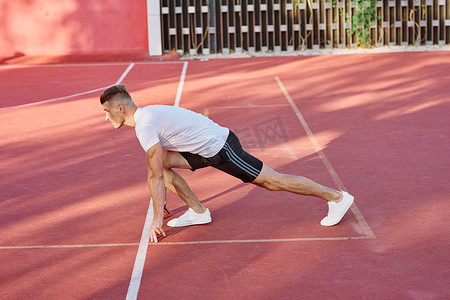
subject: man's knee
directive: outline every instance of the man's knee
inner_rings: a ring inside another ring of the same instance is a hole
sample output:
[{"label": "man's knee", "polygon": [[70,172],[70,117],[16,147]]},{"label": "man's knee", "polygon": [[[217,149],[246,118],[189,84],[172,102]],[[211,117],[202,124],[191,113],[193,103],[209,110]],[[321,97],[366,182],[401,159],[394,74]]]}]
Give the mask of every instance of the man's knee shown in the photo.
[{"label": "man's knee", "polygon": [[165,150],[163,150],[163,170],[166,169],[166,170],[171,168],[173,163],[172,160],[172,158],[169,151]]},{"label": "man's knee", "polygon": [[259,186],[271,191],[279,191],[281,190],[280,185],[276,182],[275,182],[268,180],[269,181],[264,181],[257,183],[255,183]]},{"label": "man's knee", "polygon": [[261,187],[263,187],[271,191],[279,191],[283,189],[281,189],[280,178],[279,173],[278,173],[269,167],[263,164],[263,168],[260,174],[252,183],[253,183]]}]

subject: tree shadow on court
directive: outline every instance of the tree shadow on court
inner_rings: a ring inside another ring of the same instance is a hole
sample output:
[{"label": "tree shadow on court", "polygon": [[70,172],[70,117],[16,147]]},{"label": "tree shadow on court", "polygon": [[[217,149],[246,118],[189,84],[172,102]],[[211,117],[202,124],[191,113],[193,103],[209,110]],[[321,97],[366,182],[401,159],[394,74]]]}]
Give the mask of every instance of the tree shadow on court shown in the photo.
[{"label": "tree shadow on court", "polygon": [[[167,282],[164,290],[159,289],[160,296],[170,287],[180,293],[189,288],[200,296],[205,281],[215,286],[209,295],[234,295],[242,290],[248,291],[248,296],[261,296],[261,299],[277,296],[296,297],[299,291],[308,299],[335,292],[343,297],[359,294],[358,290],[363,288],[370,296],[378,297],[386,294],[404,297],[413,289],[419,294],[437,296],[442,295],[440,288],[445,271],[440,263],[443,253],[437,250],[442,244],[442,227],[445,222],[443,208],[445,191],[448,187],[448,134],[449,122],[446,114],[450,103],[446,100],[449,64],[426,59],[428,54],[420,54],[368,55],[359,58],[361,63],[351,63],[348,57],[342,57],[342,63],[333,71],[326,67],[309,70],[314,74],[293,79],[285,75],[278,75],[302,113],[314,135],[319,136],[323,133],[335,132],[334,136],[319,141],[327,157],[350,192],[356,195],[356,202],[375,234],[376,239],[351,241],[315,242],[292,246],[280,245],[265,249],[260,245],[225,245],[188,247],[169,251],[169,255],[160,250],[151,258],[166,257],[177,266],[175,270],[155,261],[148,268],[149,276]],[[253,214],[252,191],[235,202],[211,212],[224,228],[230,227],[231,236],[242,237],[242,233],[233,226],[236,222],[234,215],[242,216],[246,206]],[[191,231],[196,233],[188,237],[208,236],[208,225],[199,229],[180,229],[175,236]],[[143,295],[159,287],[144,278]],[[428,278],[424,287],[423,277],[410,275],[418,273],[418,265],[424,267]],[[270,276],[253,281],[248,279],[265,270]],[[200,261],[209,267],[199,268],[205,275],[191,272]],[[199,87],[187,92],[207,93],[211,87],[206,90]],[[300,264],[285,265],[292,257],[298,258]],[[239,184],[228,190],[230,194],[241,189]],[[184,103],[201,111],[201,104]],[[170,278],[181,278],[176,285],[170,285]],[[213,267],[206,263],[208,259],[221,267]],[[301,169],[304,161],[293,162]],[[273,108],[271,116],[276,115],[280,109]],[[341,225],[331,230],[341,231]],[[391,276],[380,277],[380,272]],[[283,257],[276,260],[275,253]],[[436,257],[429,257],[428,250]],[[269,267],[263,268],[264,260]],[[289,252],[282,256],[284,249]],[[211,118],[218,116],[212,112]],[[262,288],[264,295],[258,293]]]},{"label": "tree shadow on court", "polygon": [[[445,196],[448,189],[448,99],[449,65],[427,57],[425,53],[405,54],[347,56],[339,57],[339,63],[332,68],[330,58],[284,59],[282,64],[270,63],[263,78],[279,76],[335,170],[349,191],[355,194],[357,204],[376,236],[374,240],[324,241],[265,244],[260,243],[181,245],[150,245],[139,295],[143,297],[151,294],[159,296],[176,295],[246,298],[294,298],[300,293],[307,298],[323,297],[333,291],[344,298],[362,294],[361,290],[377,299],[380,287],[398,297],[408,295],[405,289],[414,284],[416,290],[441,296],[435,287],[446,277],[441,262],[446,260],[437,249],[442,247],[445,224]],[[50,297],[65,289],[46,289],[48,282],[69,286],[87,297],[102,298],[125,294],[145,218],[149,197],[145,181],[145,159],[131,129],[113,132],[108,124],[102,125],[102,112],[96,113],[99,100],[90,98],[63,105],[50,104],[18,113],[1,113],[10,122],[6,129],[14,138],[4,135],[1,154],[4,159],[0,226],[2,241],[12,245],[43,243],[60,244],[130,242],[135,246],[126,247],[73,250],[22,250],[2,255],[2,262],[17,256],[12,268],[2,269],[2,282],[8,289],[16,285],[12,295],[30,294],[37,288]],[[216,186],[209,182],[216,170],[188,175],[189,181],[212,211],[214,222],[209,225],[179,229],[168,229],[169,233],[176,232],[163,241],[237,239],[277,237],[295,237],[296,232],[321,236],[341,236],[343,230],[354,233],[358,225],[350,213],[342,224],[330,229],[322,229],[318,223],[326,210],[313,199],[296,199],[281,193],[273,193],[234,181]],[[208,62],[190,62],[181,104],[201,112],[207,107],[222,105],[269,103],[270,96],[277,94],[275,104],[285,100],[275,82],[266,85],[256,77],[229,84],[245,91],[227,93],[227,81],[193,86],[193,81],[215,76],[231,76],[240,72],[237,59],[224,71],[208,67]],[[290,140],[308,141],[293,113],[289,117],[286,107],[273,107],[259,115],[255,107],[240,120],[222,110],[210,110],[210,117],[237,131],[256,134],[252,128],[265,120],[280,117]],[[286,143],[280,140],[257,152],[281,171],[302,174],[330,186],[334,183],[319,159],[305,152],[290,161],[270,150]],[[264,60],[255,59],[242,64],[264,70]],[[418,278],[408,275],[421,273],[429,275],[428,288]],[[17,278],[33,280],[31,285],[17,285]],[[74,287],[73,278],[86,282],[84,287]],[[130,80],[129,86],[139,93],[138,83]],[[258,99],[246,99],[257,93],[266,93]],[[197,75],[201,63],[208,73]],[[26,266],[19,263],[26,251]],[[178,205],[173,212],[181,213],[184,207]],[[81,118],[79,104],[87,111]],[[258,138],[253,136],[252,144],[258,146]],[[294,205],[306,211],[295,212]],[[169,207],[176,201],[171,195]],[[405,288],[392,288],[393,283]]]}]

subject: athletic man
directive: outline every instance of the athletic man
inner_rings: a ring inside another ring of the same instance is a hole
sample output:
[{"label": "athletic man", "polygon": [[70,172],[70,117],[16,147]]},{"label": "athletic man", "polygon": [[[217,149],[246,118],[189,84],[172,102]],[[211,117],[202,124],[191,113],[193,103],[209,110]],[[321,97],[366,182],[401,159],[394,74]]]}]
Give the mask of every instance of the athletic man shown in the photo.
[{"label": "athletic man", "polygon": [[353,196],[345,192],[341,192],[321,185],[303,177],[278,173],[262,162],[243,150],[239,141],[235,134],[227,128],[221,127],[205,116],[183,108],[163,105],[152,105],[138,108],[123,85],[111,87],[104,91],[99,99],[106,113],[106,120],[112,123],[116,130],[124,125],[134,127],[138,139],[146,154],[148,173],[148,184],[153,200],[154,217],[150,229],[151,242],[157,242],[157,235],[166,233],[162,230],[166,192],[167,188],[184,200],[189,208],[187,212],[181,216],[168,222],[167,226],[176,227],[204,224],[211,222],[210,212],[201,203],[192,192],[187,184],[181,176],[171,169],[178,168],[195,170],[203,167],[212,166],[242,180],[273,191],[286,191],[298,194],[320,197],[328,202],[328,214],[320,223],[324,226],[330,226],[338,224],[353,202]]}]

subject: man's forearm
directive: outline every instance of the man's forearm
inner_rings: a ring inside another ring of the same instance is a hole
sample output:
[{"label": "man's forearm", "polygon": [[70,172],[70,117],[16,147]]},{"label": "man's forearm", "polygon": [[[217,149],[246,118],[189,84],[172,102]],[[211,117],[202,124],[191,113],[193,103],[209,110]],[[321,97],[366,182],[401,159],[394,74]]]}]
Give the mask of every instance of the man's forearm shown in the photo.
[{"label": "man's forearm", "polygon": [[160,219],[162,220],[164,216],[164,206],[166,195],[166,190],[163,177],[149,177],[148,179],[148,183],[153,202],[154,219]]}]

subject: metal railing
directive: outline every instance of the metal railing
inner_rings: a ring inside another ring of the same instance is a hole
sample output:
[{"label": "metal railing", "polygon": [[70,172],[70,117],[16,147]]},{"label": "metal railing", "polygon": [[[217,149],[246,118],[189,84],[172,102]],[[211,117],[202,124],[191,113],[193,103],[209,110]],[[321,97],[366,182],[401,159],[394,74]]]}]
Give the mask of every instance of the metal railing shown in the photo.
[{"label": "metal railing", "polygon": [[[311,49],[323,49],[355,47],[356,37],[350,32],[352,19],[357,7],[355,1],[323,0],[201,0],[161,0],[162,45],[165,51],[180,50],[186,53],[195,54],[255,52],[278,52]],[[450,44],[450,0],[386,0],[384,1],[372,1],[376,7],[376,19],[370,27],[371,44],[375,47],[399,45],[443,45]]]}]

